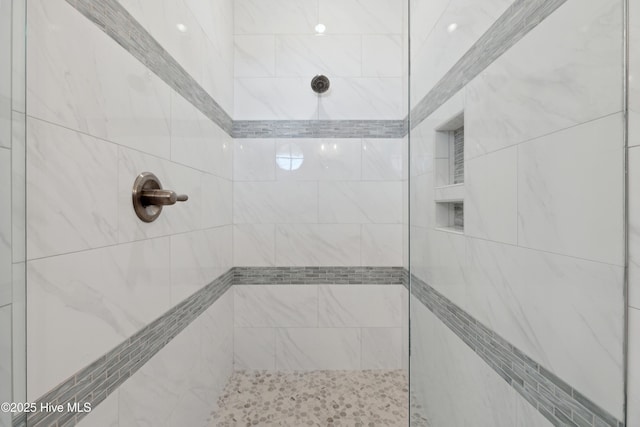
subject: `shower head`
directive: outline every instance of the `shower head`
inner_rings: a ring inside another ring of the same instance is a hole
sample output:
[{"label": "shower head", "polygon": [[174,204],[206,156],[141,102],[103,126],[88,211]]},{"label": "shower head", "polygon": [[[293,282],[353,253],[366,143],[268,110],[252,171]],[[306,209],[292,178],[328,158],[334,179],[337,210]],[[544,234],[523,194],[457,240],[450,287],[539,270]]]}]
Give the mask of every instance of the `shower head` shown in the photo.
[{"label": "shower head", "polygon": [[312,79],[311,83],[311,87],[313,91],[319,94],[325,93],[330,87],[330,82],[328,78],[326,76],[322,75],[317,75]]}]

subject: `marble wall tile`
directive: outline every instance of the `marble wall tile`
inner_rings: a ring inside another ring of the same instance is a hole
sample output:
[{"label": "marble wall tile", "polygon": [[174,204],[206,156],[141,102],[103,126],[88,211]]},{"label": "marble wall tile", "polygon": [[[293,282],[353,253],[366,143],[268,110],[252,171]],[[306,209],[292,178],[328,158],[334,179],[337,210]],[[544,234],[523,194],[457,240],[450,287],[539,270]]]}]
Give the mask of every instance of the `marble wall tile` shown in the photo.
[{"label": "marble wall tile", "polygon": [[518,244],[518,229],[517,225],[518,213],[518,151],[516,147],[502,150],[465,162],[465,182],[464,227],[466,235],[512,244]]},{"label": "marble wall tile", "polygon": [[116,183],[117,179],[117,149],[115,145],[71,130],[35,119],[29,119],[27,133],[27,193],[28,257],[31,259],[114,244],[117,240],[117,215],[118,203]]},{"label": "marble wall tile", "polygon": [[271,181],[276,179],[276,144],[274,139],[243,139],[235,141],[234,150],[233,166],[234,181]]},{"label": "marble wall tile", "polygon": [[275,63],[276,65],[276,39],[275,35],[269,34],[263,35],[235,35],[234,39],[235,45],[235,52],[234,56],[235,66],[234,77],[238,78],[251,77],[274,77],[276,74]]},{"label": "marble wall tile", "polygon": [[628,150],[628,177],[630,190],[628,196],[628,218],[629,224],[628,231],[629,235],[628,242],[628,269],[629,293],[628,304],[635,308],[640,309],[640,195],[633,189],[640,188],[640,147],[633,147]]},{"label": "marble wall tile", "polygon": [[278,224],[276,228],[276,266],[347,266],[360,265],[360,252],[361,232],[359,224]]},{"label": "marble wall tile", "polygon": [[26,259],[26,151],[26,117],[24,113],[18,113],[14,111],[12,118],[12,139],[11,162],[11,212],[12,240],[11,245],[13,262],[24,262]]},{"label": "marble wall tile", "polygon": [[[318,119],[318,98],[309,86],[309,78],[236,78],[234,89],[235,97],[234,120],[303,120]],[[272,102],[275,98],[279,102]]]},{"label": "marble wall tile", "polygon": [[621,267],[471,238],[467,238],[467,310],[476,318],[592,400],[618,418],[622,419],[622,344],[623,322],[622,291],[624,271]]},{"label": "marble wall tile", "polygon": [[401,36],[394,34],[386,34],[382,35],[374,34],[363,34],[362,39],[362,77],[403,77],[403,45]]},{"label": "marble wall tile", "polygon": [[234,226],[233,242],[234,244],[234,266],[274,266],[276,254],[275,245],[275,224],[238,224]]},{"label": "marble wall tile", "polygon": [[234,287],[235,305],[234,323],[236,327],[314,327],[318,325],[318,291],[317,286],[297,285],[272,285],[268,286],[258,285],[244,285]]},{"label": "marble wall tile", "polygon": [[234,53],[235,55],[233,28],[235,0],[216,0],[209,2],[205,2],[198,0],[186,0],[186,5],[190,8],[206,35],[203,52],[200,58],[203,70],[201,85],[206,92],[229,114],[233,113],[234,105],[233,81],[234,77]]},{"label": "marble wall tile", "polygon": [[354,0],[319,0],[319,21],[326,25],[328,34],[400,34],[402,30],[402,3],[397,0],[372,0],[365,2]]},{"label": "marble wall tile", "polygon": [[[12,108],[14,112],[26,113],[25,89],[26,85],[26,39],[24,36],[24,25],[13,25],[12,46]],[[13,5],[12,10],[14,23],[26,23],[26,0],[15,0],[9,3]]]},{"label": "marble wall tile", "polygon": [[361,337],[360,329],[354,328],[288,328],[276,330],[276,369],[283,371],[343,370],[358,370],[361,366],[361,351],[360,347]]},{"label": "marble wall tile", "polygon": [[236,224],[241,223],[291,223],[300,222],[309,223],[316,222],[318,213],[317,183],[311,182],[234,182],[234,220]]},{"label": "marble wall tile", "polygon": [[235,2],[234,29],[236,34],[313,34],[318,18],[318,5],[317,0],[275,0],[267,2],[259,0],[240,0]]},{"label": "marble wall tile", "polygon": [[638,52],[638,46],[640,46],[640,14],[639,16],[640,8],[636,2],[629,2],[628,6],[628,11],[629,21],[628,25],[629,45],[630,47],[628,55],[629,67],[629,110],[633,113],[630,117],[630,130],[633,129],[633,133],[629,135],[633,140],[633,145],[640,145],[640,52]]},{"label": "marble wall tile", "polygon": [[12,273],[11,269],[12,259],[12,217],[11,180],[11,150],[0,148],[0,306],[11,303],[12,297]]},{"label": "marble wall tile", "polygon": [[[624,195],[623,190],[623,160],[622,115],[616,114],[563,131],[518,146],[518,243],[522,246],[619,265],[623,264],[624,237],[623,220]],[[581,162],[574,162],[567,168],[566,158],[578,158]]]},{"label": "marble wall tile", "polygon": [[318,106],[318,119],[347,120],[403,119],[402,92],[402,78],[369,78],[351,77],[347,78],[337,77],[331,79],[331,89],[319,97]]},{"label": "marble wall tile", "polygon": [[403,246],[403,224],[362,224],[361,264],[365,266],[397,266],[402,264]]},{"label": "marble wall tile", "polygon": [[331,138],[333,139],[279,139],[276,143],[276,178],[281,181],[292,180],[306,181],[311,180],[325,181],[336,180],[359,180],[361,176],[361,139],[354,139]]},{"label": "marble wall tile", "polygon": [[13,333],[12,337],[13,343],[13,371],[14,375],[13,382],[13,398],[17,401],[27,401],[26,387],[27,377],[27,365],[26,342],[27,338],[26,309],[26,262],[14,263],[12,267],[13,275],[12,328]]},{"label": "marble wall tile", "polygon": [[0,65],[0,147],[11,148],[11,121],[12,99],[12,36],[12,2],[3,0],[0,4],[0,55],[8,60],[4,59]]},{"label": "marble wall tile", "polygon": [[[29,320],[27,333],[28,347],[28,400],[33,400],[100,356],[156,318],[170,307],[170,247],[168,238],[161,238],[30,261],[28,265],[27,316]],[[101,337],[95,340],[87,340],[88,336]]]},{"label": "marble wall tile", "polygon": [[181,425],[204,425],[212,408],[212,403],[203,401],[198,394],[200,390],[199,385],[202,380],[202,342],[201,329],[193,322],[121,386],[119,390],[119,426],[137,426],[141,424],[162,426]]},{"label": "marble wall tile", "polygon": [[233,220],[233,181],[208,174],[201,174],[201,184],[202,200],[201,204],[202,214],[201,228],[211,228],[231,224]]},{"label": "marble wall tile", "polygon": [[45,1],[39,0],[30,5],[30,12],[28,16],[28,60],[30,65],[27,75],[28,114],[38,118],[160,156],[169,158],[169,87],[110,38],[63,0]]},{"label": "marble wall tile", "polygon": [[[469,135],[465,142],[465,157],[471,158],[510,145],[586,122],[622,110],[622,2],[598,0],[586,4],[567,2],[520,41],[515,49],[510,49],[476,78],[467,88],[466,129]],[[540,84],[540,78],[551,79],[544,85]],[[566,34],[559,43],[556,34]]]},{"label": "marble wall tile", "polygon": [[631,307],[629,314],[628,358],[629,358],[628,376],[627,415],[628,413],[627,425],[632,426],[640,423],[640,367],[637,362],[640,357],[640,310]]},{"label": "marble wall tile", "polygon": [[176,92],[172,91],[171,102],[171,160],[185,165],[223,177],[231,179],[231,165],[233,154],[233,144],[230,136]]},{"label": "marble wall tile", "polygon": [[[429,6],[418,7],[417,12],[411,14],[412,26],[412,48],[412,76],[420,76],[412,79],[411,84],[411,102],[413,108],[489,28],[495,21],[511,4],[514,0],[497,0],[486,2],[476,2],[472,0],[455,0],[448,3],[444,9],[442,3],[438,1]],[[426,15],[431,13],[440,13],[439,17]],[[420,0],[412,3],[426,3]],[[427,25],[422,25],[425,20]],[[434,18],[438,21],[433,23]]]},{"label": "marble wall tile", "polygon": [[[186,6],[185,2],[168,0],[159,1],[147,0],[118,0],[127,10],[159,43],[163,48],[167,50],[196,81],[201,82],[203,76],[202,57],[206,40],[205,33],[191,10]],[[184,25],[186,30],[180,31],[177,27],[178,23]]]},{"label": "marble wall tile", "polygon": [[466,256],[465,236],[458,234],[436,230],[428,233],[427,241],[430,246],[426,251],[426,256],[421,263],[427,283],[431,284],[437,290],[461,307],[466,308],[468,280],[466,272],[468,264]]},{"label": "marble wall tile", "polygon": [[276,340],[276,328],[234,328],[234,370],[263,370],[276,371],[276,366],[275,344]]},{"label": "marble wall tile", "polygon": [[78,422],[77,426],[82,427],[88,427],[100,425],[106,427],[119,427],[119,390],[113,390],[115,391],[97,406],[93,408],[91,412],[84,418]]},{"label": "marble wall tile", "polygon": [[232,226],[229,225],[215,228],[174,235],[170,236],[171,242],[171,304],[175,305],[210,283],[233,266],[232,254],[229,248],[232,244]]},{"label": "marble wall tile", "polygon": [[435,195],[434,182],[434,175],[433,172],[411,177],[411,184],[409,190],[409,196],[411,203],[409,207],[412,225],[423,227],[435,227],[436,223],[435,213],[436,211],[436,205],[434,202]]},{"label": "marble wall tile", "polygon": [[365,182],[342,181],[338,182],[319,182],[319,218],[322,223],[401,223],[402,219],[402,186],[400,182]]},{"label": "marble wall tile", "polygon": [[320,285],[318,291],[319,323],[321,327],[401,327],[401,286],[371,285]]},{"label": "marble wall tile", "polygon": [[354,77],[362,75],[362,37],[358,35],[338,35],[326,34],[321,36],[315,35],[281,35],[276,37],[276,75],[283,77],[303,77],[308,79],[316,74],[324,74],[334,77]]},{"label": "marble wall tile", "polygon": [[400,139],[364,139],[362,143],[362,180],[386,181],[385,180],[393,181],[402,179],[403,165],[403,153],[402,148],[405,143]]},{"label": "marble wall tile", "polygon": [[[0,399],[3,402],[9,402],[16,401],[13,399],[12,386],[12,305],[5,305],[0,307]],[[0,426],[7,427],[11,427],[11,414],[3,411],[0,415]]]},{"label": "marble wall tile", "polygon": [[194,322],[201,330],[202,351],[201,356],[201,378],[196,382],[197,386],[196,394],[205,404],[198,407],[198,411],[203,410],[207,416],[215,409],[215,405],[223,390],[233,372],[234,356],[233,352],[234,342],[233,314],[234,306],[234,293],[231,288],[222,296]]},{"label": "marble wall tile", "polygon": [[412,317],[412,342],[413,348],[411,362],[413,389],[416,393],[416,400],[423,408],[412,408],[412,411],[419,410],[424,411],[431,425],[456,425],[501,426],[508,427],[516,425],[516,403],[521,397],[476,354],[418,301],[414,300],[415,313]]},{"label": "marble wall tile", "polygon": [[[178,233],[184,233],[195,229],[199,229],[202,222],[202,195],[201,181],[202,173],[189,167],[177,164],[152,156],[125,148],[118,147],[118,242],[124,242]],[[138,218],[132,208],[131,195],[131,189],[136,177],[141,173],[147,171],[154,172],[164,187],[189,196],[189,200],[164,209],[160,217],[151,223],[145,223]]]},{"label": "marble wall tile", "polygon": [[402,333],[402,328],[364,328],[361,330],[362,348],[362,369],[394,369],[402,369],[403,360]]}]

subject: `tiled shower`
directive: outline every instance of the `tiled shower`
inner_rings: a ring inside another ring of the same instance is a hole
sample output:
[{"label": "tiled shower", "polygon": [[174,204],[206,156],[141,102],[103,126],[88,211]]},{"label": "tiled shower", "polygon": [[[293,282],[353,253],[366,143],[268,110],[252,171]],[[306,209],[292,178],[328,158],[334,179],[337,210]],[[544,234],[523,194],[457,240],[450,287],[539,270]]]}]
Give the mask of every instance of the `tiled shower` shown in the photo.
[{"label": "tiled shower", "polygon": [[[0,402],[0,426],[123,426],[346,425],[459,427],[474,426],[640,426],[640,326],[638,161],[640,92],[638,88],[640,5],[633,0],[0,0]],[[188,196],[188,200],[164,207],[155,222],[142,222],[132,208],[132,185],[142,172],[155,173],[164,189]],[[319,74],[328,77],[331,89],[318,95],[310,83]]]}]

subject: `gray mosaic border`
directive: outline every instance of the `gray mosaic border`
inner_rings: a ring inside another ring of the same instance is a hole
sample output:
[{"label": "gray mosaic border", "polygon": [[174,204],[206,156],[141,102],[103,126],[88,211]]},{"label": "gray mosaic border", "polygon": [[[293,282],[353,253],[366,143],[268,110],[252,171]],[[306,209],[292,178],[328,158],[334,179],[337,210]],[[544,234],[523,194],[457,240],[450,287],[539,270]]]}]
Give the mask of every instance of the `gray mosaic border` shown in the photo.
[{"label": "gray mosaic border", "polygon": [[234,267],[234,285],[248,285],[263,284],[267,285],[282,284],[306,284],[310,285],[323,284],[351,284],[366,285],[370,284],[389,285],[402,285],[405,281],[405,269],[401,267]]},{"label": "gray mosaic border", "polygon": [[407,133],[407,120],[297,120],[233,121],[229,114],[201,86],[153,37],[117,0],[65,0],[70,4],[165,82],[231,136],[235,138],[403,138]]},{"label": "gray mosaic border", "polygon": [[510,48],[563,4],[567,0],[515,0],[512,4],[446,74],[414,108],[411,112],[411,129],[415,128],[423,121]]},{"label": "gray mosaic border", "polygon": [[273,120],[251,121],[234,121],[232,134],[233,138],[402,138],[408,134],[408,120]]},{"label": "gray mosaic border", "polygon": [[96,25],[149,69],[226,132],[231,136],[233,123],[232,119],[226,112],[200,85],[151,35],[117,0],[65,0]]},{"label": "gray mosaic border", "polygon": [[[107,353],[35,401],[38,408],[41,402],[66,405],[70,402],[90,403],[93,409],[130,377],[228,290],[233,284],[234,273],[232,268],[211,283],[174,307]],[[57,413],[47,412],[36,412],[26,415],[26,422],[31,427],[52,427],[73,426],[87,414],[68,412]],[[25,418],[23,414],[14,417],[14,425],[21,425]]]},{"label": "gray mosaic border", "polygon": [[488,364],[496,373],[510,385],[547,419],[555,426],[588,427],[624,427],[624,423],[606,411],[551,372],[536,362],[496,333],[485,326],[415,275],[411,275],[410,289],[412,294]]}]

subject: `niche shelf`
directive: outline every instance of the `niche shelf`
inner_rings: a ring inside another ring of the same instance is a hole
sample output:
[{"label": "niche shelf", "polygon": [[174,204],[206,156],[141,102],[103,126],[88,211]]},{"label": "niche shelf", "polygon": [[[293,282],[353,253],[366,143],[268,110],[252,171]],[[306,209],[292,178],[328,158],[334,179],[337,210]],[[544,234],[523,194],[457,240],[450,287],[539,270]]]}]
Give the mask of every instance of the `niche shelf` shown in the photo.
[{"label": "niche shelf", "polygon": [[436,230],[464,234],[464,198],[465,194],[464,181],[464,112],[461,112],[448,120],[436,129],[435,187],[434,198],[436,205]]}]

